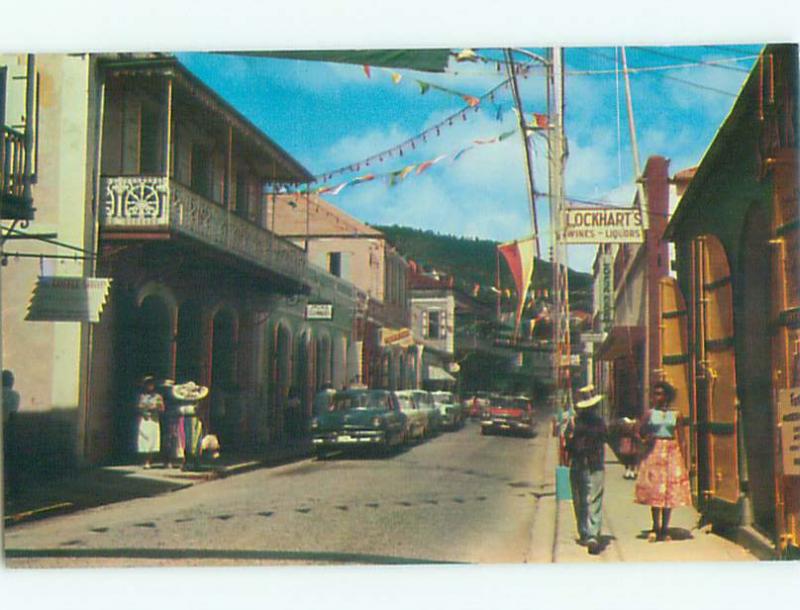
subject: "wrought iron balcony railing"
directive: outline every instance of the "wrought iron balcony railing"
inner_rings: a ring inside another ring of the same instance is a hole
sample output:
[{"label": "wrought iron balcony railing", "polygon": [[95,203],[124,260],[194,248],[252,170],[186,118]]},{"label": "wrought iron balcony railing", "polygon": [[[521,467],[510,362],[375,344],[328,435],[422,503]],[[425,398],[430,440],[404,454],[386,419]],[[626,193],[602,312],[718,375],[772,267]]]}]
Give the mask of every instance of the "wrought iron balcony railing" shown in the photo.
[{"label": "wrought iron balcony railing", "polygon": [[0,205],[2,205],[2,218],[28,220],[33,218],[32,200],[26,174],[26,157],[28,153],[25,144],[25,135],[2,125],[0,131]]},{"label": "wrought iron balcony railing", "polygon": [[161,176],[136,176],[132,177],[104,177],[102,186],[104,197],[102,224],[104,230],[137,231],[165,231],[183,235],[256,264],[266,269],[302,282],[305,278],[306,262],[305,252],[297,246],[250,222],[171,179]]}]

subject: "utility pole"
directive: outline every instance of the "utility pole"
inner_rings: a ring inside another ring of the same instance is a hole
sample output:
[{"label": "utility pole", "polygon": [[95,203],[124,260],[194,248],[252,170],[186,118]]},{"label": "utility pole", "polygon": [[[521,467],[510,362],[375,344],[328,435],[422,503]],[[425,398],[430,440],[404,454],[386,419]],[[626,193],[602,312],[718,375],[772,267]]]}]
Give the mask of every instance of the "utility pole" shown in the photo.
[{"label": "utility pole", "polygon": [[568,407],[571,403],[571,377],[569,373],[569,363],[571,351],[569,325],[569,293],[566,245],[562,241],[561,214],[565,204],[564,187],[564,169],[566,154],[564,131],[564,87],[563,48],[554,46],[550,51],[547,92],[548,114],[549,208],[550,213],[551,259],[553,279],[553,309],[551,316],[553,327],[553,363],[556,381],[556,390],[559,408]]}]

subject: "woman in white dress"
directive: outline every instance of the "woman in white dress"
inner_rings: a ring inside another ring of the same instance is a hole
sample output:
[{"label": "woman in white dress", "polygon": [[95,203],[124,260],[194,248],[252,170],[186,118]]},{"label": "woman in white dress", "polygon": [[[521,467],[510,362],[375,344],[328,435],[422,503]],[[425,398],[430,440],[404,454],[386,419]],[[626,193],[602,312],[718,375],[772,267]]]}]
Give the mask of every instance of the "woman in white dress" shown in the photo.
[{"label": "woman in white dress", "polygon": [[147,376],[142,379],[141,386],[141,392],[138,397],[137,404],[138,419],[137,452],[143,456],[145,469],[150,469],[153,458],[160,450],[160,428],[159,419],[165,408],[162,396],[156,392],[153,376]]}]

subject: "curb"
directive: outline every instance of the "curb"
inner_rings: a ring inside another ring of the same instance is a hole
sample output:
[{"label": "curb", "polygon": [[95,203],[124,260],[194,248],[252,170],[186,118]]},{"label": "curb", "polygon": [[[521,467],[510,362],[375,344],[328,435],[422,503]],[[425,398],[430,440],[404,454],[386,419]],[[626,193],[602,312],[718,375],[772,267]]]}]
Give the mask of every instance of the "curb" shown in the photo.
[{"label": "curb", "polygon": [[[558,525],[558,504],[555,493],[537,498],[533,524],[531,528],[529,547],[526,557],[526,563],[555,563]],[[548,436],[544,459],[542,463],[542,488],[549,486],[555,489],[555,482],[554,478],[556,450],[556,439],[550,430]]]}]

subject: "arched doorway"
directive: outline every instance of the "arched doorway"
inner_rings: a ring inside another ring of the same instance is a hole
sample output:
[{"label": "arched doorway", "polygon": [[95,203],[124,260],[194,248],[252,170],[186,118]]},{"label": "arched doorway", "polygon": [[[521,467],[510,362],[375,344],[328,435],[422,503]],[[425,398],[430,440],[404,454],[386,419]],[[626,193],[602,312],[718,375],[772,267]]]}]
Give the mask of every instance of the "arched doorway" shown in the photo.
[{"label": "arched doorway", "polygon": [[134,350],[135,376],[136,381],[145,375],[152,375],[159,379],[171,377],[173,360],[172,339],[172,316],[168,305],[164,299],[158,295],[150,295],[143,299],[138,309],[136,327],[136,335],[132,343]]},{"label": "arched doorway", "polygon": [[237,376],[236,372],[238,344],[237,337],[237,320],[235,312],[227,308],[217,310],[212,322],[210,377],[211,403],[208,423],[210,431],[220,436],[220,442],[225,449],[234,448],[238,445],[238,424],[241,415],[238,402],[239,389],[236,384]]},{"label": "arched doorway", "polygon": [[746,216],[741,240],[739,277],[736,288],[740,304],[736,311],[742,313],[736,321],[737,335],[741,336],[740,345],[747,351],[747,358],[737,361],[746,365],[737,368],[739,398],[741,405],[744,447],[754,522],[764,532],[774,532],[776,503],[774,481],[774,450],[772,404],[771,330],[770,326],[771,306],[770,295],[773,248],[770,244],[770,211],[766,205],[754,202]]},{"label": "arched doorway", "polygon": [[203,341],[202,302],[190,299],[181,304],[178,315],[178,325],[176,343],[176,364],[175,377],[177,382],[182,383],[190,380],[198,383],[203,380]]},{"label": "arched doorway", "polygon": [[316,372],[316,381],[314,391],[315,393],[321,389],[325,384],[331,384],[332,380],[332,353],[330,336],[325,335],[317,339],[316,350],[316,362],[315,366]]},{"label": "arched doorway", "polygon": [[307,423],[311,416],[314,387],[316,375],[315,370],[316,360],[315,355],[316,349],[309,330],[304,330],[298,338],[295,350],[293,383],[287,418],[287,432],[294,438],[298,438],[303,435]]},{"label": "arched doorway", "polygon": [[291,383],[293,354],[291,333],[288,327],[280,323],[276,323],[273,328],[272,341],[271,372],[271,384],[269,412],[269,425],[271,432],[269,437],[273,440],[280,440],[284,439],[285,421],[285,414],[288,394]]}]

